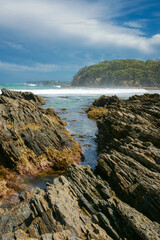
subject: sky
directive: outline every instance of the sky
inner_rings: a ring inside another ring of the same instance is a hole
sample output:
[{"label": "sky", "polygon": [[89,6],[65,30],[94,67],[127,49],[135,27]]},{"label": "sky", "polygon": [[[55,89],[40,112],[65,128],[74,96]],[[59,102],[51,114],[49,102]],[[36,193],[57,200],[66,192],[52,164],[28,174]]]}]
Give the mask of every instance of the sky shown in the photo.
[{"label": "sky", "polygon": [[14,83],[30,81],[47,80],[52,80],[71,81],[80,68],[101,62],[105,60],[124,59],[128,58],[144,60],[151,59],[155,60],[160,58],[160,0],[78,0],[0,0],[0,83]]}]

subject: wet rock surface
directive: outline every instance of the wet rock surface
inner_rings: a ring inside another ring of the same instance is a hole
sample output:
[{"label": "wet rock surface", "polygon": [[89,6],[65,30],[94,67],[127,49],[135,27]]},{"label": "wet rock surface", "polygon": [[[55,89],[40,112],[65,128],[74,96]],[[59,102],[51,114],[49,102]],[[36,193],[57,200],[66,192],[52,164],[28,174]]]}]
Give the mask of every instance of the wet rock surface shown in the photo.
[{"label": "wet rock surface", "polygon": [[81,158],[81,150],[80,146],[69,134],[65,128],[64,124],[54,111],[53,109],[44,109],[39,106],[45,103],[44,99],[29,92],[16,92],[5,89],[1,89],[2,93],[0,96],[0,174],[1,186],[0,197],[9,194],[7,185],[6,176],[9,176],[6,172],[6,168],[22,175],[35,175],[40,172],[41,172],[50,167],[57,169],[66,169],[67,165],[74,161],[80,162]]},{"label": "wet rock surface", "polygon": [[74,240],[84,239],[89,240],[94,239],[101,240],[112,239],[116,240],[120,239],[135,240],[160,240],[160,234],[160,158],[160,96],[157,94],[152,95],[146,94],[142,96],[134,96],[127,100],[122,100],[116,97],[102,97],[95,101],[90,109],[96,108],[100,107],[108,109],[105,113],[103,112],[97,123],[98,127],[97,139],[99,149],[98,166],[94,174],[89,166],[83,166],[73,163],[69,165],[65,174],[54,179],[52,183],[48,183],[45,190],[36,188],[29,192],[23,192],[20,196],[20,203],[10,209],[0,208],[0,238],[4,240],[20,239],[33,240],[59,240],[63,239]]}]

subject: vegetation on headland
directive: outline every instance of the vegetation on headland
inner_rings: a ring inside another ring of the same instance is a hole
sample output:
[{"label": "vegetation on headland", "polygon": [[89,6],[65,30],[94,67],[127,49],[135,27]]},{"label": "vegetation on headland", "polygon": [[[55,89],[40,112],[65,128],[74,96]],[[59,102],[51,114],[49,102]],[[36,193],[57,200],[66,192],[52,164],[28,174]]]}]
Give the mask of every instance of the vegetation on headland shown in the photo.
[{"label": "vegetation on headland", "polygon": [[96,87],[115,87],[119,86],[128,87],[160,87],[160,59],[154,61],[152,60],[148,60],[144,61],[132,59],[127,59],[125,60],[120,60],[104,61],[97,64],[82,68],[79,71],[74,77],[72,82],[72,86]]}]

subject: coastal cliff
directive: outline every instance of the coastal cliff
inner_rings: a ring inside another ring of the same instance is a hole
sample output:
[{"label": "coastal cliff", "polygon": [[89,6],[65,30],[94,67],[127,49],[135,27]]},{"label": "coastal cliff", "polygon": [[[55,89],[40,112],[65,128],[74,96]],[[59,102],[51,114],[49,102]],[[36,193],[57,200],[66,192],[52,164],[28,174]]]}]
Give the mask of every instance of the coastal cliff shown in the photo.
[{"label": "coastal cliff", "polygon": [[122,100],[115,96],[111,97],[102,96],[94,101],[87,111],[88,115],[97,119],[98,130],[97,135],[98,148],[99,152],[98,163],[97,169],[93,172],[89,166],[82,166],[72,162],[68,167],[64,175],[54,178],[52,183],[48,183],[45,190],[37,188],[29,192],[22,192],[19,198],[19,203],[10,209],[0,208],[0,236],[2,240],[19,240],[23,239],[28,240],[77,240],[84,239],[89,240],[93,239],[98,240],[118,240],[122,239],[126,240],[160,240],[160,234],[160,144],[160,95],[156,94],[147,94],[140,96],[136,96],[131,97],[127,100]]},{"label": "coastal cliff", "polygon": [[151,60],[144,61],[132,59],[126,59],[124,60],[120,60],[104,61],[97,64],[85,67],[80,69],[78,73],[74,77],[72,82],[72,86],[83,87],[160,87],[160,60],[155,61]]}]

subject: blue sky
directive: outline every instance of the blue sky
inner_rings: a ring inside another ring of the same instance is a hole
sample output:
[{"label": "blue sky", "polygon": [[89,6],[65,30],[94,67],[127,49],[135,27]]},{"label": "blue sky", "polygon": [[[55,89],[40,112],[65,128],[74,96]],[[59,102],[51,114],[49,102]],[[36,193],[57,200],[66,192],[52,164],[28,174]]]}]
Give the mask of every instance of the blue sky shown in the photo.
[{"label": "blue sky", "polygon": [[144,60],[149,59],[160,59],[160,0],[77,0],[0,0],[0,83],[7,83],[24,82],[28,80],[71,80],[80,68],[86,66],[105,60],[133,58]]}]

